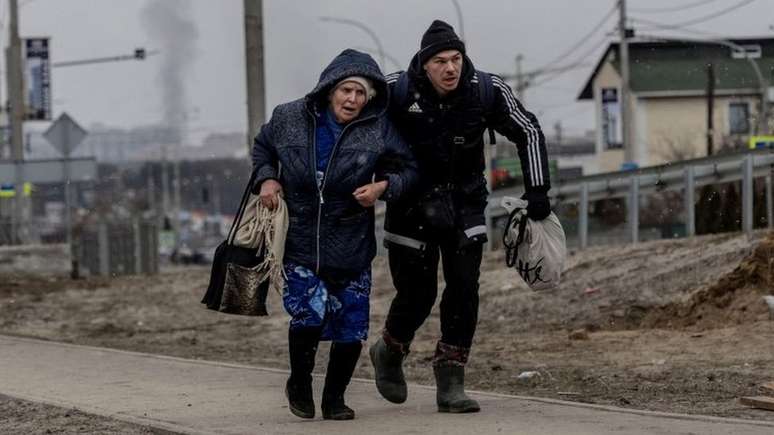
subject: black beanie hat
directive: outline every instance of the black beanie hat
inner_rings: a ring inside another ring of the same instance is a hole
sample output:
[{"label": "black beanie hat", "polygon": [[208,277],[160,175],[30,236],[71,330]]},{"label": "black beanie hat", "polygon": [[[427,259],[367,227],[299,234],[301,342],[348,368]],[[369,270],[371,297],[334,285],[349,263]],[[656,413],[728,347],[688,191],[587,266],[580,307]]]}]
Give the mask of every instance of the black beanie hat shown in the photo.
[{"label": "black beanie hat", "polygon": [[442,51],[449,50],[457,50],[464,54],[465,52],[465,46],[463,41],[459,39],[452,26],[441,20],[435,20],[430,26],[424,34],[421,41],[421,48],[417,55],[421,66],[436,54]]}]

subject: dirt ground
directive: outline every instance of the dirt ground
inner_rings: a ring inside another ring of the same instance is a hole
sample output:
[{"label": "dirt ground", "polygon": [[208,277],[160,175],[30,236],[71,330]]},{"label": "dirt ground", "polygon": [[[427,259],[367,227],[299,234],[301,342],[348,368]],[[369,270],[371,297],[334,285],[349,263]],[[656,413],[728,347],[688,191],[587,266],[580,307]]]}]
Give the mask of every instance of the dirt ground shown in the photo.
[{"label": "dirt ground", "polygon": [[[487,254],[482,268],[479,324],[467,375],[468,388],[650,410],[774,421],[774,412],[750,409],[738,403],[739,396],[760,394],[759,384],[774,380],[774,324],[761,295],[774,294],[774,234],[758,232],[751,242],[737,234],[658,241],[618,247],[597,247],[570,254],[562,284],[555,290],[537,293],[528,290],[514,271],[504,267],[503,252]],[[270,316],[257,319],[209,312],[199,302],[210,275],[207,267],[171,268],[156,276],[72,281],[60,274],[21,274],[0,254],[0,333],[176,356],[287,368],[287,317],[276,294],[270,298]],[[440,328],[437,308],[419,331],[407,361],[407,376],[416,383],[433,384],[430,362]],[[375,260],[370,345],[383,324],[393,291],[383,258]],[[364,351],[355,376],[372,378],[372,369]],[[324,371],[328,347],[322,345],[318,357],[317,371]],[[49,430],[62,430],[61,417]],[[105,433],[96,430],[70,433]],[[0,433],[8,430],[0,421]]]},{"label": "dirt ground", "polygon": [[0,395],[0,414],[2,418],[0,425],[0,430],[4,434],[13,434],[36,435],[59,434],[65,435],[76,434],[128,435],[154,435],[169,434],[169,432],[130,424],[115,420],[83,413],[73,409],[64,409],[20,400]]}]

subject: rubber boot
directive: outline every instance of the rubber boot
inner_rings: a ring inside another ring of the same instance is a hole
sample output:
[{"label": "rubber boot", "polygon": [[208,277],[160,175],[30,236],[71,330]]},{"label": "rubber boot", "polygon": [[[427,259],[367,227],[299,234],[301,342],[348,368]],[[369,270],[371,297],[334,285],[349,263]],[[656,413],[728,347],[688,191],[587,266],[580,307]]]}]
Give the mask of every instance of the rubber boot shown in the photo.
[{"label": "rubber boot", "polygon": [[480,412],[480,407],[478,402],[468,397],[464,391],[464,373],[470,348],[452,346],[439,342],[436,351],[433,363],[433,369],[436,380],[437,392],[437,403],[439,412],[454,413],[465,413]]},{"label": "rubber boot", "polygon": [[315,407],[312,388],[312,373],[315,363],[315,357],[319,341],[320,333],[318,329],[309,328],[290,331],[288,337],[291,373],[286,385],[286,394],[291,412],[298,417],[312,419],[315,415]]},{"label": "rubber boot", "polygon": [[375,370],[375,380],[378,391],[385,399],[393,403],[402,403],[406,401],[407,397],[407,387],[404,374],[402,368],[402,363],[409,351],[409,343],[403,343],[395,341],[385,329],[381,338],[369,348],[369,352],[370,358]]},{"label": "rubber boot", "polygon": [[344,394],[350,381],[360,355],[362,347],[361,342],[347,343],[338,343],[334,342],[331,346],[328,368],[326,373],[325,384],[323,391],[321,408],[324,419],[333,420],[350,420],[355,418],[355,412],[345,404],[344,398]]}]

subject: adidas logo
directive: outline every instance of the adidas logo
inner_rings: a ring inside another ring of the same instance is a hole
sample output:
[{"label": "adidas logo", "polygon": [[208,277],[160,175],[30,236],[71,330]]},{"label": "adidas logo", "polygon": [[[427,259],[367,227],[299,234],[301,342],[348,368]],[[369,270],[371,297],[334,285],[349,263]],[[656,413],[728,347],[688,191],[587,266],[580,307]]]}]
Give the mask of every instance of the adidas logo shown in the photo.
[{"label": "adidas logo", "polygon": [[408,112],[413,113],[423,113],[422,109],[420,107],[417,102],[415,102],[408,108]]}]

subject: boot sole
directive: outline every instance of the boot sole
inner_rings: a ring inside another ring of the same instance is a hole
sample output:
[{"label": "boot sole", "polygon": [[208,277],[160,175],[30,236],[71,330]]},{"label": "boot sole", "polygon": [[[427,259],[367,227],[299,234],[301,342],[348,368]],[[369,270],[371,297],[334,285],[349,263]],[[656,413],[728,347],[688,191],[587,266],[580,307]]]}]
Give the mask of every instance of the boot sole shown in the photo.
[{"label": "boot sole", "polygon": [[404,403],[407,399],[407,393],[399,397],[390,397],[383,392],[383,387],[380,386],[380,382],[378,380],[376,364],[376,359],[375,352],[376,354],[375,345],[372,345],[369,349],[369,356],[375,372],[375,382],[378,391],[383,398],[392,403],[399,404]]},{"label": "boot sole", "polygon": [[453,408],[446,406],[440,406],[439,404],[438,408],[438,412],[443,413],[473,413],[480,412],[480,408],[479,407],[473,408],[465,408],[459,409]]},{"label": "boot sole", "polygon": [[327,414],[323,413],[323,419],[326,420],[353,420],[355,417],[354,413],[352,414]]},{"label": "boot sole", "polygon": [[291,413],[296,416],[301,418],[308,419],[313,419],[315,415],[314,411],[308,412],[293,406],[289,399],[287,388],[285,390],[285,395],[288,400],[288,406]]},{"label": "boot sole", "polygon": [[289,409],[293,415],[294,415],[301,418],[308,419],[313,419],[314,417],[314,413],[310,413],[294,407],[291,405],[289,405]]}]

